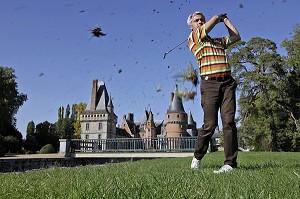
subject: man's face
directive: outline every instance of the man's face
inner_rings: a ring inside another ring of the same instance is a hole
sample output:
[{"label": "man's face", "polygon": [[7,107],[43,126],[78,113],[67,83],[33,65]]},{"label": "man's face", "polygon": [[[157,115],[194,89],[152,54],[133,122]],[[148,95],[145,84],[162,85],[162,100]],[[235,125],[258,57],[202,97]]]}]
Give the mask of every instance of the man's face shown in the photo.
[{"label": "man's face", "polygon": [[198,27],[204,25],[202,24],[206,23],[205,17],[203,15],[199,14],[196,14],[198,15],[194,15],[192,18],[192,21],[190,25],[190,28],[193,30],[197,29]]}]

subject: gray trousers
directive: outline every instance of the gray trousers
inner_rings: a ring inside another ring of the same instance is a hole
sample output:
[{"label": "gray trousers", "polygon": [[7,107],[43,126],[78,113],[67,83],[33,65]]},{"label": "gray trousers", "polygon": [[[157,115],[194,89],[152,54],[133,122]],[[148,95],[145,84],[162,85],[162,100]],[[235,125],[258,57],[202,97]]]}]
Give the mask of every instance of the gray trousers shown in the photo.
[{"label": "gray trousers", "polygon": [[203,109],[204,113],[204,123],[201,130],[198,135],[197,141],[194,153],[195,158],[199,160],[203,158],[207,151],[211,138],[214,133],[215,129],[218,125],[218,113],[220,109],[222,122],[224,139],[224,152],[225,158],[224,165],[227,164],[235,168],[237,167],[237,159],[238,149],[237,132],[235,120],[236,104],[236,89],[237,85],[236,81],[232,78],[223,81],[211,80],[201,80],[201,105]]}]

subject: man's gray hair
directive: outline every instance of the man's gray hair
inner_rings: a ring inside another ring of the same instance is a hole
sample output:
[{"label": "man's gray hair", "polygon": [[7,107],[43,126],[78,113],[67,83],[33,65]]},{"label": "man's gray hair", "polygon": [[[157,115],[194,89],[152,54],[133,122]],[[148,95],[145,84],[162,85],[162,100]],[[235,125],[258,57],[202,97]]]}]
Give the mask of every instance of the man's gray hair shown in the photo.
[{"label": "man's gray hair", "polygon": [[195,12],[189,15],[187,19],[187,25],[188,23],[189,27],[192,22],[192,17],[196,15],[202,15],[204,18],[204,14],[203,13],[199,11],[195,11]]}]

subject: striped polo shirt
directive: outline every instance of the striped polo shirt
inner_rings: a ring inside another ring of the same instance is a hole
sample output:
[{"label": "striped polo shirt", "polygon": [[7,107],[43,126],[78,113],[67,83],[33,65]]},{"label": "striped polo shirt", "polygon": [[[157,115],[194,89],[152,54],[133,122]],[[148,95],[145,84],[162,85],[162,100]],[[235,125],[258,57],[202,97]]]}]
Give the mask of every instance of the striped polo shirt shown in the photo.
[{"label": "striped polo shirt", "polygon": [[224,73],[230,74],[231,68],[228,62],[227,57],[224,50],[228,47],[229,37],[217,38],[210,38],[206,33],[205,28],[205,24],[197,29],[191,32],[188,39],[188,46],[191,52],[193,53],[197,60],[200,71],[200,76],[210,75],[214,75],[216,76],[221,75]]}]

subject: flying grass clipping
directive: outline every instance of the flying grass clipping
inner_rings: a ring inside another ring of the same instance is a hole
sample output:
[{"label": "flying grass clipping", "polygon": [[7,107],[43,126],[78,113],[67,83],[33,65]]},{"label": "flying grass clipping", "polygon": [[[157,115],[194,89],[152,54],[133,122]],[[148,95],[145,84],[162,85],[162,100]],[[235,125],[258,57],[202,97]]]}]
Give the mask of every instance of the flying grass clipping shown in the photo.
[{"label": "flying grass clipping", "polygon": [[176,75],[175,76],[176,80],[183,83],[187,82],[191,82],[192,84],[193,85],[191,90],[188,90],[186,87],[183,91],[179,91],[178,93],[178,96],[187,100],[194,100],[194,99],[197,94],[197,92],[192,90],[194,87],[195,91],[199,84],[199,80],[198,69],[194,69],[193,65],[190,63],[186,69],[182,69],[180,73]]}]

